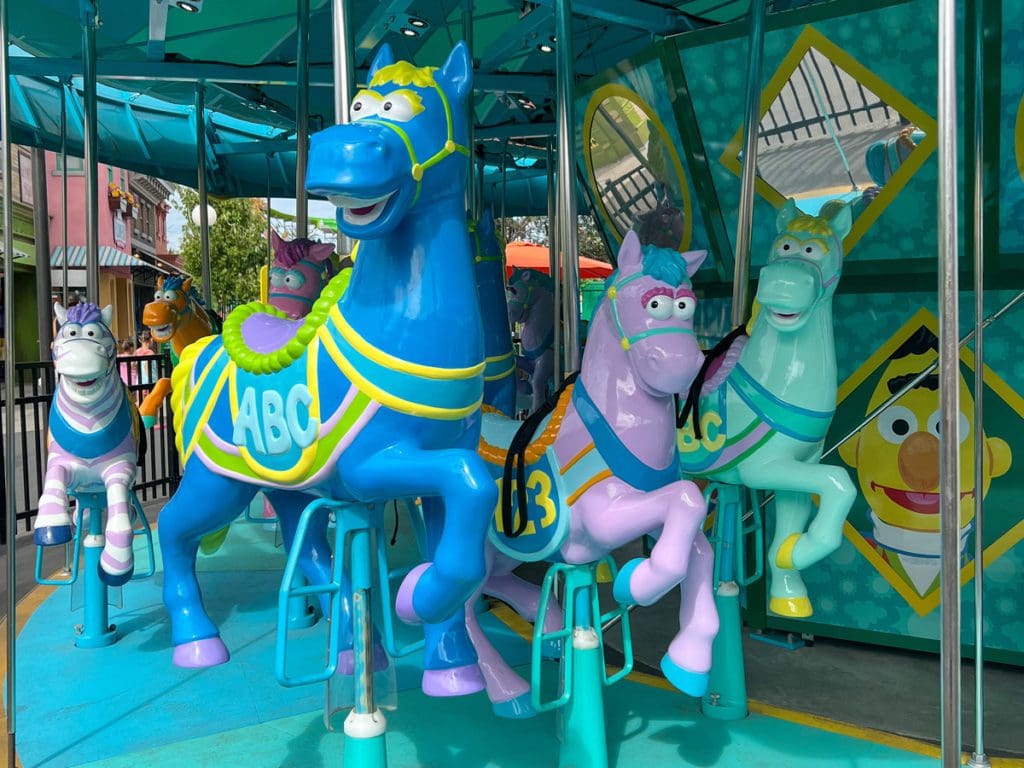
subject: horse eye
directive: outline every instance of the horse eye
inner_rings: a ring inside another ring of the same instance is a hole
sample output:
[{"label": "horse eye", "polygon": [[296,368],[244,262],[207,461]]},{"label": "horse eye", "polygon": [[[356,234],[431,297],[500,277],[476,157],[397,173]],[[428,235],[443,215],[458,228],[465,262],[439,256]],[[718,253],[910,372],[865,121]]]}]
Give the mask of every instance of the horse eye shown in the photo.
[{"label": "horse eye", "polygon": [[384,103],[383,108],[384,111],[389,111],[391,110],[393,105],[391,101],[388,101]]},{"label": "horse eye", "polygon": [[92,337],[95,335],[93,331],[90,331],[86,334],[90,337]]},{"label": "horse eye", "polygon": [[805,248],[805,253],[810,254],[813,252],[813,248],[809,246]]},{"label": "horse eye", "polygon": [[787,251],[791,249],[790,243],[786,243],[782,245],[782,250]]},{"label": "horse eye", "polygon": [[360,111],[362,108],[362,103],[357,101],[352,107],[353,111]]}]

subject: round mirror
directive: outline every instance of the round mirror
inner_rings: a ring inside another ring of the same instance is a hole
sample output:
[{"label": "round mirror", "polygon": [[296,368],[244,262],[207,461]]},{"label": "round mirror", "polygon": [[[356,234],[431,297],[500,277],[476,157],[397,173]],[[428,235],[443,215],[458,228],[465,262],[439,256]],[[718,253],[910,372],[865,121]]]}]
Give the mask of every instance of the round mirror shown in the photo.
[{"label": "round mirror", "polygon": [[619,243],[629,230],[635,230],[643,244],[653,244],[682,251],[688,248],[692,232],[691,202],[682,164],[664,126],[651,109],[636,93],[620,85],[606,85],[595,92],[589,102],[584,121],[584,154],[591,187],[596,193],[598,213]]}]

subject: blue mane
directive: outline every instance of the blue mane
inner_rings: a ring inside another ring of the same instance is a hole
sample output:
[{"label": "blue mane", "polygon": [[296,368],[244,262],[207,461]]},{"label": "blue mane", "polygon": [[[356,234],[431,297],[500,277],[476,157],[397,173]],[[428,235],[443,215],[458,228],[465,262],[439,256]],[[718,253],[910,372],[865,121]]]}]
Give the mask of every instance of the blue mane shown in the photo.
[{"label": "blue mane", "polygon": [[[182,291],[184,282],[187,278],[182,275],[174,275],[167,278],[163,281],[162,290],[171,290]],[[206,305],[194,284],[187,293],[188,298],[192,301],[205,309]]]},{"label": "blue mane", "polygon": [[642,270],[644,274],[675,287],[690,283],[685,261],[681,258],[679,252],[671,248],[665,248],[652,245],[644,245],[642,249]]}]

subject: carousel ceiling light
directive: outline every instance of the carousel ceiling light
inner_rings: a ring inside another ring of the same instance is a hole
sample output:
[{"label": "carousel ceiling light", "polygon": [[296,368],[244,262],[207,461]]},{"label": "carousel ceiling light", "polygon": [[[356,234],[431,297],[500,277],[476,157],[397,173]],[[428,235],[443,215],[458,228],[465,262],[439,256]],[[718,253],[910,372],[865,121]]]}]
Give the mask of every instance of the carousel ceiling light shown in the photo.
[{"label": "carousel ceiling light", "polygon": [[200,11],[201,7],[201,0],[198,2],[190,2],[186,0],[179,0],[176,4],[179,9],[189,13],[196,13]]},{"label": "carousel ceiling light", "polygon": [[408,23],[412,26],[417,28],[424,29],[429,26],[427,21],[423,19],[416,17],[409,16]]},{"label": "carousel ceiling light", "polygon": [[552,46],[546,43],[542,43],[537,46],[538,50],[544,53],[552,53],[554,49]]},{"label": "carousel ceiling light", "polygon": [[414,29],[407,27],[403,27],[400,29],[400,33],[408,37],[415,37],[419,36],[419,32]]}]

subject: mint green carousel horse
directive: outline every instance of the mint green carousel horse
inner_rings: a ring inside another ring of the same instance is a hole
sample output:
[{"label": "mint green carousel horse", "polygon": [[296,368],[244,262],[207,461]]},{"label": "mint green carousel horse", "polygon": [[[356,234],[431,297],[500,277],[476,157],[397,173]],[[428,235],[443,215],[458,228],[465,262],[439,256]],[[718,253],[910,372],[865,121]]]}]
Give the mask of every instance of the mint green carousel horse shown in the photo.
[{"label": "mint green carousel horse", "polygon": [[[842,241],[852,224],[850,208],[837,200],[826,204],[818,217],[804,215],[790,199],[777,215],[778,234],[765,267],[760,272],[757,293],[759,308],[748,337],[742,327],[732,332],[709,354],[679,417],[678,446],[684,475],[774,492],[775,534],[768,553],[772,576],[770,611],[788,617],[807,617],[813,612],[800,572],[839,548],[846,518],[857,493],[845,469],[819,463],[825,437],[836,407],[837,373],[833,333],[832,298],[842,273]],[[818,512],[808,526],[812,511],[812,495],[819,497]]]}]

